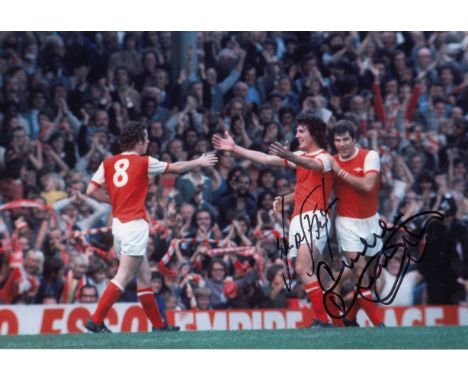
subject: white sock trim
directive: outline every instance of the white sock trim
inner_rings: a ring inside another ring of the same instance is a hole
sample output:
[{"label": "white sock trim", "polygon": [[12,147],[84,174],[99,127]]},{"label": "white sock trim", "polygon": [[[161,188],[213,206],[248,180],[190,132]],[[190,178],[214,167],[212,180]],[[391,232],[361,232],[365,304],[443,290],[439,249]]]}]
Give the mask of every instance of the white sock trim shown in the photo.
[{"label": "white sock trim", "polygon": [[320,289],[320,287],[313,287],[315,288],[308,289],[304,289],[305,292],[308,293],[309,293],[316,290]]},{"label": "white sock trim", "polygon": [[138,297],[149,294],[151,295],[154,293],[151,291],[141,291],[143,292],[138,292],[137,295]]},{"label": "white sock trim", "polygon": [[111,282],[115,285],[116,285],[123,293],[125,288],[123,288],[123,287],[119,282],[114,279],[113,279],[109,282]]}]

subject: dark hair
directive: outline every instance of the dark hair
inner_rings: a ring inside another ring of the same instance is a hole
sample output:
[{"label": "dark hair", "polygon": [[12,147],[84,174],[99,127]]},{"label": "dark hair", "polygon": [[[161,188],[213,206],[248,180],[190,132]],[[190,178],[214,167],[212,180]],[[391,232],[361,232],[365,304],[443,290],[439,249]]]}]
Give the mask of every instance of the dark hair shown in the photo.
[{"label": "dark hair", "polygon": [[65,138],[65,136],[63,132],[61,131],[54,131],[50,136],[48,140],[47,139],[48,143],[53,143],[55,141],[60,138]]},{"label": "dark hair", "polygon": [[260,193],[257,198],[257,210],[259,210],[262,208],[262,204],[265,198],[269,195],[274,199],[275,195],[272,191],[266,190]]},{"label": "dark hair", "polygon": [[259,185],[263,187],[263,183],[262,179],[264,175],[269,174],[271,174],[274,178],[275,176],[275,174],[273,170],[269,168],[263,168],[259,173],[258,177],[258,181]]},{"label": "dark hair", "polygon": [[281,129],[279,125],[279,124],[274,121],[270,121],[264,125],[264,129],[262,133],[262,139],[264,139],[267,133],[268,129],[271,125],[274,125],[276,127],[277,135],[277,139],[279,142],[282,138]]},{"label": "dark hair", "polygon": [[348,120],[341,120],[335,124],[332,129],[332,137],[335,137],[335,135],[344,135],[348,132],[352,139],[355,139],[356,135],[356,128],[355,124]]},{"label": "dark hair", "polygon": [[54,257],[47,257],[44,263],[44,267],[43,274],[44,279],[49,279],[52,277],[57,277],[59,273],[59,272],[64,266],[64,262],[60,258]]},{"label": "dark hair", "polygon": [[86,289],[92,289],[95,294],[96,298],[100,297],[96,286],[88,283],[88,284],[83,285],[79,290],[79,298],[81,298],[83,293],[83,290]]},{"label": "dark hair", "polygon": [[130,121],[124,127],[121,132],[120,139],[120,146],[122,151],[126,151],[129,150],[134,149],[138,142],[144,141],[145,136],[144,132],[146,129],[146,124],[142,122],[138,122]]},{"label": "dark hair", "polygon": [[231,119],[230,123],[231,127],[234,126],[237,121],[244,121],[244,117],[242,116],[240,116],[236,114],[237,115],[234,115]]},{"label": "dark hair", "polygon": [[[240,172],[239,176],[242,175],[246,174],[248,175],[244,168],[243,168],[239,166],[234,166],[236,167],[231,168],[228,173],[227,180],[228,183],[233,180],[234,177],[237,172]],[[223,152],[222,150],[221,152]]]},{"label": "dark hair", "polygon": [[107,269],[107,267],[103,260],[96,258],[94,258],[91,262],[88,268],[87,275],[91,277],[92,276],[96,274],[101,272],[105,272]]},{"label": "dark hair", "polygon": [[164,279],[163,275],[160,272],[154,271],[152,272],[151,273],[151,280],[160,280],[164,285]]},{"label": "dark hair", "polygon": [[436,103],[442,103],[446,104],[448,102],[444,97],[440,96],[434,96],[432,100],[432,102],[435,106]]},{"label": "dark hair", "polygon": [[21,170],[23,166],[27,166],[23,159],[10,159],[6,164],[5,169],[3,175],[4,178],[9,179],[18,179],[21,175]]},{"label": "dark hair", "polygon": [[293,114],[294,116],[294,110],[289,106],[283,106],[279,108],[278,114],[280,121],[284,115],[287,114]]},{"label": "dark hair", "polygon": [[197,225],[197,217],[199,213],[205,212],[209,214],[211,221],[212,226],[215,222],[213,215],[209,209],[205,208],[202,207],[202,208],[196,210],[193,215],[192,218],[192,225],[196,227]]},{"label": "dark hair", "polygon": [[278,272],[279,271],[284,269],[283,265],[281,264],[273,264],[273,265],[269,267],[266,273],[267,280],[270,284],[271,283]]},{"label": "dark hair", "polygon": [[300,113],[296,118],[297,125],[305,125],[307,128],[310,134],[315,140],[317,145],[321,148],[325,149],[327,145],[326,138],[326,130],[327,126],[319,117],[313,114],[309,113]]}]

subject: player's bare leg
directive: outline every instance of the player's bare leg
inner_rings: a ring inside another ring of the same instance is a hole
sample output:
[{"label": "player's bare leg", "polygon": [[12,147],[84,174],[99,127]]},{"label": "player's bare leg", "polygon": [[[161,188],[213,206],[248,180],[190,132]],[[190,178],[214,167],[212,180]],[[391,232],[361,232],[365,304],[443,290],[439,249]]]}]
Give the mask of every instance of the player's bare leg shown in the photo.
[{"label": "player's bare leg", "polygon": [[302,244],[298,249],[296,260],[295,269],[296,273],[301,279],[304,285],[305,290],[309,299],[313,303],[313,308],[316,314],[316,320],[314,320],[314,326],[330,326],[329,319],[323,303],[323,291],[318,281],[315,270],[311,268],[313,264],[312,259],[313,256],[314,264],[317,264],[319,257],[319,252],[314,245],[313,248],[312,257],[310,253],[309,246],[306,244]]},{"label": "player's bare leg", "polygon": [[153,330],[165,330],[176,331],[180,329],[179,327],[167,325],[164,321],[159,310],[154,294],[150,286],[151,276],[151,271],[147,257],[143,255],[143,259],[136,273],[137,279],[137,295],[146,315],[151,322]]},{"label": "player's bare leg", "polygon": [[120,258],[120,262],[118,270],[116,275],[113,280],[117,282],[125,289],[128,284],[135,276],[141,265],[145,256],[130,256],[122,255]]}]

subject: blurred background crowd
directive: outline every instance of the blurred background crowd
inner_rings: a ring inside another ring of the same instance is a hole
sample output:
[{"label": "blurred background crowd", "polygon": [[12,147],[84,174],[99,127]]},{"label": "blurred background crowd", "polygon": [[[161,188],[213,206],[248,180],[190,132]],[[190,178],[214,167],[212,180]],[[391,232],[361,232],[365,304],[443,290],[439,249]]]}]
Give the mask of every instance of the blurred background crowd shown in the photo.
[{"label": "blurred background crowd", "polygon": [[[393,305],[430,304],[459,304],[468,301],[468,193],[468,32],[95,32],[1,32],[0,37],[0,271],[0,303],[52,304],[96,301],[116,271],[118,262],[112,248],[110,207],[85,196],[85,189],[92,175],[103,159],[119,152],[119,129],[129,120],[147,121],[150,141],[149,155],[168,162],[190,159],[212,150],[211,135],[228,130],[238,145],[265,152],[274,141],[295,144],[295,115],[300,112],[314,112],[330,125],[341,119],[349,119],[357,125],[359,146],[379,151],[382,167],[379,213],[390,225],[396,216],[411,217],[422,211],[436,210],[444,212],[445,221],[430,228],[424,260],[410,267]],[[294,172],[252,164],[225,152],[218,152],[219,162],[214,169],[195,170],[181,176],[163,175],[152,179],[147,199],[152,230],[147,252],[153,267],[152,286],[162,310],[167,309],[284,308],[308,305],[301,282],[294,281],[289,293],[282,278],[289,264],[282,259],[276,242],[288,225],[289,211],[280,216],[271,209],[275,197],[294,191]],[[395,256],[384,271],[378,288],[389,289],[397,276],[401,259]],[[123,295],[122,301],[137,301],[134,284]],[[420,220],[411,221],[411,229],[419,229]]]}]

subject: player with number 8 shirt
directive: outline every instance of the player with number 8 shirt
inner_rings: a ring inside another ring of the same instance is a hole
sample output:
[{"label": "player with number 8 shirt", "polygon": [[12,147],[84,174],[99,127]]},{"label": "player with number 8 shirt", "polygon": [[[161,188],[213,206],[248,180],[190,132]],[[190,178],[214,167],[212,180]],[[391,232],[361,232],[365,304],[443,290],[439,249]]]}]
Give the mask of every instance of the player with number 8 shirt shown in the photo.
[{"label": "player with number 8 shirt", "polygon": [[94,313],[85,325],[88,330],[95,333],[109,332],[103,321],[113,304],[120,298],[129,282],[136,276],[137,280],[137,294],[145,312],[150,321],[154,330],[179,330],[178,327],[171,326],[164,322],[157,306],[150,286],[151,272],[146,253],[149,231],[149,227],[145,205],[150,176],[171,172],[176,173],[186,172],[199,166],[203,167],[212,166],[217,162],[217,158],[212,154],[204,154],[195,160],[172,163],[162,162],[145,154],[149,145],[148,135],[145,124],[141,122],[128,122],[121,131],[120,142],[122,153],[108,158],[103,161],[92,178],[87,190],[87,194],[102,202],[110,203],[112,207],[112,230],[115,250],[120,261],[118,270],[116,275],[111,281],[101,297]]}]

